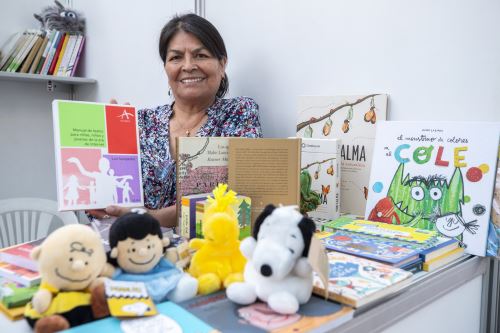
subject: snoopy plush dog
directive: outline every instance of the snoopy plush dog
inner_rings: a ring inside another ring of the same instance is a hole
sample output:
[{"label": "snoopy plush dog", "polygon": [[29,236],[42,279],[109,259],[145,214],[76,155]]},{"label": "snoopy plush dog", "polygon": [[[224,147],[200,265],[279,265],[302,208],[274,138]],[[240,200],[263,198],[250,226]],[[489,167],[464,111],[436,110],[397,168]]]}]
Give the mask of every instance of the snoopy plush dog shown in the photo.
[{"label": "snoopy plush dog", "polygon": [[308,252],[315,228],[313,221],[300,214],[293,206],[281,207],[277,208],[269,204],[256,220],[253,230],[253,237],[249,237],[242,241],[240,248],[247,261],[244,272],[244,281],[231,284],[227,289],[227,295],[229,299],[238,304],[250,304],[255,302],[258,298],[267,303],[270,308],[279,313],[286,314],[292,314],[297,312],[300,304],[306,303],[311,297],[313,282],[313,274],[312,269],[307,259]]}]

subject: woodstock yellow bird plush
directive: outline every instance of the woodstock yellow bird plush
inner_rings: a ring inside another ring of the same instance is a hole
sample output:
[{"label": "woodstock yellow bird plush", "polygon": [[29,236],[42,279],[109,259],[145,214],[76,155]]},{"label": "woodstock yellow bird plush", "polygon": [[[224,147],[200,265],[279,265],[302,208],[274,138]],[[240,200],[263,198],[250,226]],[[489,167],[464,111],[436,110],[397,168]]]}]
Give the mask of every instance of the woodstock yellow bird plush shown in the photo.
[{"label": "woodstock yellow bird plush", "polygon": [[213,191],[213,197],[208,197],[209,205],[204,214],[202,222],[202,231],[205,239],[192,239],[189,244],[190,248],[196,250],[191,262],[189,269],[189,273],[194,277],[198,279],[198,292],[201,294],[209,294],[229,285],[234,282],[239,282],[243,281],[243,272],[246,262],[245,258],[240,251],[239,230],[238,222],[236,214],[230,205],[236,201],[236,193],[233,191],[226,192],[227,188],[227,184],[219,184]]}]

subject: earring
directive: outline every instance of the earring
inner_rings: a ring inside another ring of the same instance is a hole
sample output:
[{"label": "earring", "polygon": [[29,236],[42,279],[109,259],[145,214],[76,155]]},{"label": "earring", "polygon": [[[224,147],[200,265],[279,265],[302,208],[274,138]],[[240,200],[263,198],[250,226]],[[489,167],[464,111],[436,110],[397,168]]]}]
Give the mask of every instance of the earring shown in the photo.
[{"label": "earring", "polygon": [[172,92],[170,87],[169,86],[168,92],[168,96],[171,97],[172,96]]}]

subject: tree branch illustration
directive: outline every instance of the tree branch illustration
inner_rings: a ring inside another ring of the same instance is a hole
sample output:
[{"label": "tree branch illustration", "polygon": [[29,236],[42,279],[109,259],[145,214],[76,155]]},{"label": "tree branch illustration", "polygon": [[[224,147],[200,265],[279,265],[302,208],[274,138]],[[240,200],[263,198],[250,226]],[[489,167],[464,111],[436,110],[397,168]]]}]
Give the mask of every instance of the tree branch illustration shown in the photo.
[{"label": "tree branch illustration", "polygon": [[320,162],[314,162],[309,164],[304,167],[301,168],[301,170],[305,170],[314,165],[319,164],[317,165],[325,163],[332,160],[334,160],[337,158],[330,158],[325,160],[324,160]]},{"label": "tree branch illustration", "polygon": [[352,103],[347,103],[340,105],[335,108],[331,109],[328,113],[324,115],[319,118],[312,118],[308,120],[301,123],[297,124],[297,127],[296,132],[298,132],[302,129],[311,124],[313,124],[321,121],[329,117],[335,113],[336,112],[344,108],[345,107],[353,106],[358,104],[372,97],[380,95],[381,94],[372,94],[361,98]]},{"label": "tree branch illustration", "polygon": [[196,153],[193,155],[187,157],[181,161],[180,166],[181,166],[185,163],[190,161],[194,159],[198,156],[202,154],[206,149],[209,143],[209,138],[207,138],[205,142],[203,147]]}]

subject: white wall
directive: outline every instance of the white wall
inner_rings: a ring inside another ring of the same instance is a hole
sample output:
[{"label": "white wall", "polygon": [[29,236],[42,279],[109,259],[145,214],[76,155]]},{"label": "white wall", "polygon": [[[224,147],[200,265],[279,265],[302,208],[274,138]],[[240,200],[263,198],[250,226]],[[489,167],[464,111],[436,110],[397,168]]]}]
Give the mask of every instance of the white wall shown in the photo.
[{"label": "white wall", "polygon": [[[294,134],[297,96],[303,94],[347,94],[373,92],[389,93],[389,118],[396,120],[500,120],[497,98],[500,86],[500,19],[500,2],[491,0],[427,0],[417,1],[379,0],[334,0],[301,1],[295,0],[206,0],[206,15],[221,31],[229,52],[230,95],[250,95],[260,103],[264,134],[269,137],[286,137]],[[81,74],[98,80],[97,86],[78,90],[78,99],[105,102],[112,97],[141,106],[151,106],[168,102],[167,83],[157,52],[157,38],[161,28],[173,13],[194,9],[194,1],[180,0],[123,1],[73,0],[74,6],[84,12],[87,19],[88,37]],[[68,98],[66,91],[46,92],[43,85],[0,81],[0,198],[26,195],[55,198],[55,178],[53,169],[52,134],[50,103],[53,98]],[[4,3],[0,12],[0,44],[10,33],[38,25],[32,14],[40,10],[49,0],[9,0]]]},{"label": "white wall", "polygon": [[[129,101],[140,106],[154,105],[168,102],[167,83],[157,51],[157,40],[162,27],[174,13],[194,9],[194,1],[170,0],[151,0],[146,3],[133,0],[113,1],[78,0],[72,1],[75,8],[84,12],[87,22],[87,37],[85,53],[80,71],[81,76],[98,79],[98,85],[78,90],[76,95],[82,100],[107,102],[110,98],[115,97],[121,101]],[[26,83],[0,80],[0,198],[27,196],[56,199],[56,185],[54,166],[54,156],[51,105],[53,99],[69,99],[69,91],[67,87],[57,87],[55,92],[48,93],[43,83]],[[38,22],[33,18],[33,14],[52,2],[47,0],[11,0],[3,2],[0,14],[0,45],[13,33],[30,28],[38,28]]]},{"label": "white wall", "polygon": [[486,0],[433,0],[411,1],[389,0],[337,0],[333,1],[267,0],[242,1],[226,0],[206,0],[206,17],[219,28],[228,47],[230,90],[232,95],[251,95],[260,104],[265,136],[288,136],[294,134],[298,95],[331,95],[379,92],[389,94],[389,120],[500,120],[498,97],[500,86],[500,1]]}]

